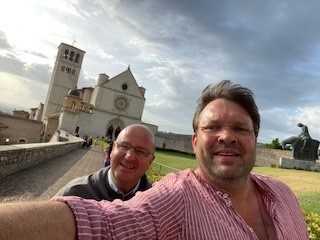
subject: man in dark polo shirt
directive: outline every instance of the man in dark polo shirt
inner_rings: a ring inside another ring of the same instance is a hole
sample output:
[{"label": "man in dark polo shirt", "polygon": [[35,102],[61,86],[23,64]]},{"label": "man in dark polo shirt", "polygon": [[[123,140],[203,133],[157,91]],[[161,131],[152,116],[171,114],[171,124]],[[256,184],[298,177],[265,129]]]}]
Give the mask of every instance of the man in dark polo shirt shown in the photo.
[{"label": "man in dark polo shirt", "polygon": [[122,130],[114,143],[112,152],[111,153],[111,165],[105,168],[103,168],[87,176],[77,178],[71,181],[60,190],[56,195],[59,196],[77,196],[88,199],[103,200],[113,201],[115,199],[127,200],[133,197],[137,191],[143,191],[151,187],[151,183],[147,180],[146,173],[155,157],[154,155],[155,149],[155,140],[154,135],[148,127],[140,124],[133,124],[135,125],[130,125]]}]

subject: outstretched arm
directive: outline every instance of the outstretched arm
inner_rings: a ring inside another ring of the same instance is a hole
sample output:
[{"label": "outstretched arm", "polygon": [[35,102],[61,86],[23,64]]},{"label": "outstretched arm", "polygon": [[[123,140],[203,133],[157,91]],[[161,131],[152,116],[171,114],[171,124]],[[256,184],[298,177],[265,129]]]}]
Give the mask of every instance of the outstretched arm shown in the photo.
[{"label": "outstretched arm", "polygon": [[75,240],[77,235],[76,230],[76,225],[73,213],[67,204],[62,202],[54,202],[44,201],[42,202],[20,202],[0,204],[0,239],[2,240],[17,239],[15,240],[24,239],[36,240],[49,239],[66,239]]}]

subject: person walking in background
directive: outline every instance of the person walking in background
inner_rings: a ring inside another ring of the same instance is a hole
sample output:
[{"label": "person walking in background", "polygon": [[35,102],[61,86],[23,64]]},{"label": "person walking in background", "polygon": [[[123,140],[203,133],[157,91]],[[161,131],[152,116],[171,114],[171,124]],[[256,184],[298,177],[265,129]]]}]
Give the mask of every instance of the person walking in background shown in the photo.
[{"label": "person walking in background", "polygon": [[84,135],[83,138],[82,148],[84,149],[88,147],[88,136],[86,135]]},{"label": "person walking in background", "polygon": [[111,154],[113,146],[113,142],[111,142],[105,149],[104,163],[104,167],[106,167],[110,165]]},{"label": "person walking in background", "polygon": [[70,182],[59,191],[55,196],[77,196],[89,199],[94,199],[98,201],[103,200],[113,201],[115,199],[127,200],[133,197],[137,191],[144,191],[150,188],[151,184],[147,178],[146,173],[155,157],[154,155],[155,147],[155,140],[154,135],[149,128],[140,124],[136,124],[128,126],[121,131],[114,143],[112,143],[108,146],[109,152],[109,162],[111,162],[111,166],[107,166],[87,176],[80,177],[75,179]]},{"label": "person walking in background", "polygon": [[[270,240],[283,239],[308,240],[308,232],[303,215],[296,197],[288,186],[276,179],[251,172],[255,164],[257,140],[260,127],[260,115],[251,90],[226,80],[214,85],[210,85],[205,88],[200,96],[193,120],[192,144],[198,166],[196,170],[187,169],[179,172],[168,174],[146,191],[137,193],[133,198],[127,201],[94,201],[76,197],[54,197],[51,202],[37,202],[0,205],[0,239],[30,238],[35,231],[39,239],[117,239],[189,240],[216,239],[232,240],[237,239]],[[129,153],[138,152],[137,146],[117,140],[111,158],[111,166],[113,167],[113,155],[115,150]],[[132,165],[122,161],[123,168],[130,169]],[[14,237],[8,238],[10,232],[15,232]],[[127,171],[121,171],[124,177]]]},{"label": "person walking in background", "polygon": [[87,147],[90,148],[92,146],[93,142],[93,138],[90,136],[88,140],[88,142]]}]

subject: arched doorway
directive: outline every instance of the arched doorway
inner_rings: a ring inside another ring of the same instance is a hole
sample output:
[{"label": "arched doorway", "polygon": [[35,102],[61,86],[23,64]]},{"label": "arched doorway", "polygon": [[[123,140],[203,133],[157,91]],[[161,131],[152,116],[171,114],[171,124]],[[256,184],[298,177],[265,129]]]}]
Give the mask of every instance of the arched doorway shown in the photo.
[{"label": "arched doorway", "polygon": [[113,133],[114,129],[112,125],[108,128],[107,129],[105,136],[108,140],[112,140],[113,138]]},{"label": "arched doorway", "polygon": [[115,138],[117,138],[117,137],[121,131],[122,129],[121,130],[119,126],[115,131]]},{"label": "arched doorway", "polygon": [[19,144],[23,144],[27,143],[27,140],[24,138],[19,138],[17,142]]},{"label": "arched doorway", "polygon": [[121,131],[122,129],[126,127],[122,119],[118,118],[113,118],[115,119],[110,120],[106,126],[106,130],[105,135],[106,139],[110,141],[114,141],[117,137]]}]

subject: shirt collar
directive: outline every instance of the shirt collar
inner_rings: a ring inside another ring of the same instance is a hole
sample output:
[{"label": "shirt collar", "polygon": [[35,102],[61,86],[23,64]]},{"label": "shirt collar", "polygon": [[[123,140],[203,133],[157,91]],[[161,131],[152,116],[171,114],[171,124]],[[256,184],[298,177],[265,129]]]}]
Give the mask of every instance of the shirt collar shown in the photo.
[{"label": "shirt collar", "polygon": [[127,193],[125,194],[117,187],[116,182],[112,173],[111,169],[111,167],[108,171],[107,175],[109,184],[110,186],[116,193],[121,194],[125,197],[126,196],[132,194],[134,194],[137,190],[140,184],[141,180],[140,178],[139,180],[135,186]]}]

